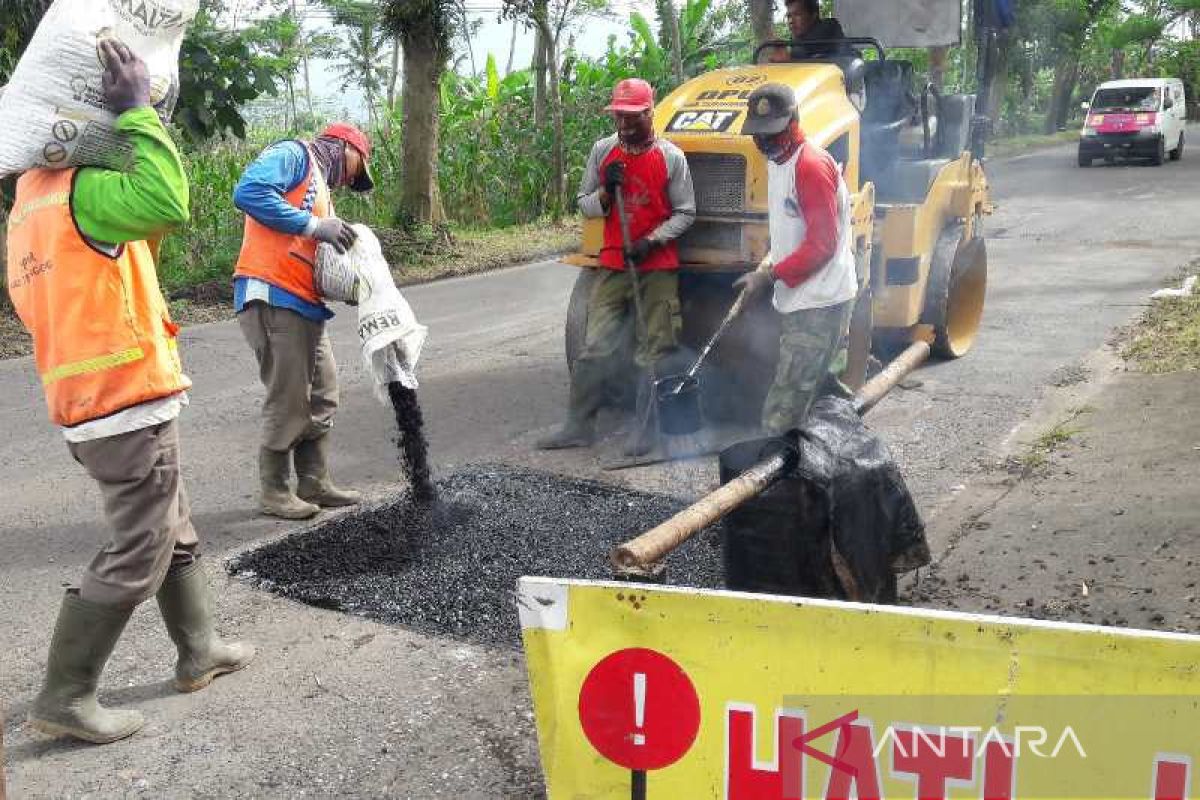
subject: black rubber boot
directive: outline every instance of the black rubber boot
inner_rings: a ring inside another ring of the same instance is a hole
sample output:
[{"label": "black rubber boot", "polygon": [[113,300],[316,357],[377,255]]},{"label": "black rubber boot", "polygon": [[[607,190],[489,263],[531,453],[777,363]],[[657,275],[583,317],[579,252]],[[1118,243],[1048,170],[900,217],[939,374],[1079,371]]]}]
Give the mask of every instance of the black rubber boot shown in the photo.
[{"label": "black rubber boot", "polygon": [[329,435],[325,434],[316,438],[303,440],[298,443],[294,450],[294,460],[298,483],[296,495],[300,500],[326,508],[351,506],[361,503],[362,495],[356,491],[337,487],[332,481],[328,465]]},{"label": "black rubber boot", "polygon": [[571,377],[570,397],[567,420],[559,429],[540,439],[536,445],[538,449],[551,450],[591,446],[594,440],[594,426],[595,416],[603,401],[604,375],[593,361],[580,359],[575,363]]},{"label": "black rubber boot", "polygon": [[174,685],[178,691],[187,693],[206,688],[216,676],[241,670],[251,662],[256,652],[253,646],[241,643],[226,643],[216,634],[211,609],[207,579],[198,560],[169,573],[157,594],[157,600],[170,637],[177,647],[178,655]]},{"label": "black rubber boot", "polygon": [[29,724],[36,730],[54,736],[68,736],[95,744],[106,744],[131,736],[144,726],[145,720],[138,711],[107,709],[99,704],[96,694],[99,679],[110,656],[134,609],[92,604],[82,599],[76,590],[69,590],[64,598],[52,639],[44,684],[28,715]]}]

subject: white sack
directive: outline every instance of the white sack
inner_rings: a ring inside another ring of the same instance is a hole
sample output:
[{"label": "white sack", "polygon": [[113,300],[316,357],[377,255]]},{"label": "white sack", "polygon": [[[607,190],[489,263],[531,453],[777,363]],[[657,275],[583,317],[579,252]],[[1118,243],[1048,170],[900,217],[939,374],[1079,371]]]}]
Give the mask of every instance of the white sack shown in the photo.
[{"label": "white sack", "polygon": [[1191,296],[1197,283],[1197,276],[1193,275],[1186,278],[1181,287],[1177,289],[1173,288],[1166,288],[1155,291],[1150,295],[1151,299],[1178,298]]},{"label": "white sack", "polygon": [[178,57],[186,28],[197,12],[198,0],[55,0],[45,15],[0,98],[0,177],[40,166],[63,168],[87,165],[126,169],[131,155],[131,145],[114,131],[115,117],[105,106],[98,42],[104,39],[117,39],[148,64],[152,104],[164,122],[170,117],[179,94]]},{"label": "white sack", "polygon": [[352,226],[358,235],[355,245],[345,254],[340,254],[329,244],[321,244],[318,248],[315,275],[318,290],[328,299],[343,301],[354,300],[358,305],[358,332],[363,363],[375,381],[375,394],[381,402],[389,402],[386,387],[388,383],[399,382],[407,388],[415,390],[418,386],[415,369],[427,336],[427,328],[417,321],[411,308],[396,286],[378,240],[369,227],[359,224]]}]

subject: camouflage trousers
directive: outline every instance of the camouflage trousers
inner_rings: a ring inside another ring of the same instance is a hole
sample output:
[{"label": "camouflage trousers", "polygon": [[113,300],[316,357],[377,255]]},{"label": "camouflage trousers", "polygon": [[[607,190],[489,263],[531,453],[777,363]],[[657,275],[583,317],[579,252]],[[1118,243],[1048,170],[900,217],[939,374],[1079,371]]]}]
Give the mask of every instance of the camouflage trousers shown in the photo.
[{"label": "camouflage trousers", "polygon": [[765,399],[762,416],[762,427],[769,435],[778,435],[802,426],[813,402],[822,390],[830,388],[845,390],[836,377],[845,370],[847,358],[846,339],[854,302],[848,302],[823,308],[806,309],[783,315],[781,321],[779,359],[775,379]]},{"label": "camouflage trousers", "polygon": [[[627,323],[636,313],[630,276],[621,271],[602,269],[589,298],[586,338],[580,360],[605,361],[613,356],[622,344],[621,337]],[[647,368],[675,347],[681,327],[678,273],[672,270],[638,273],[646,332],[643,337],[638,331],[635,360],[639,368]],[[633,330],[639,331],[637,322],[633,319]]]}]

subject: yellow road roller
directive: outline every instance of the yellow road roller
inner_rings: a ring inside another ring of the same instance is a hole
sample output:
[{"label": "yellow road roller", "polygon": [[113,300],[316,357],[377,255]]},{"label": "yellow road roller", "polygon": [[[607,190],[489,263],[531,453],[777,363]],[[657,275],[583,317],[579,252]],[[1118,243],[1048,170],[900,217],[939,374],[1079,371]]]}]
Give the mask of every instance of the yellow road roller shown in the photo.
[{"label": "yellow road roller", "polygon": [[[655,130],[686,153],[695,189],[698,218],[680,241],[683,344],[696,349],[706,341],[734,300],[733,279],[756,266],[768,250],[766,164],[750,137],[739,135],[750,92],[765,82],[781,83],[793,88],[805,137],[827,149],[839,164],[852,196],[852,218],[860,291],[851,327],[849,365],[843,380],[854,389],[864,382],[871,348],[881,352],[916,338],[928,338],[936,356],[955,359],[970,351],[979,330],[987,285],[987,257],[981,221],[990,209],[987,180],[981,161],[985,120],[976,115],[973,94],[942,94],[932,85],[916,86],[911,62],[887,58],[884,48],[874,39],[858,38],[821,43],[769,42],[759,47],[752,64],[713,71],[688,81],[660,101],[654,112]],[[754,418],[774,374],[779,321],[766,296],[739,317],[710,358],[701,379],[706,416]],[[566,328],[567,359],[571,364],[582,347],[587,318],[587,301],[597,270],[583,268],[571,298]],[[584,224],[580,251],[564,260],[577,267],[595,267],[602,242],[602,219],[588,219]]]}]

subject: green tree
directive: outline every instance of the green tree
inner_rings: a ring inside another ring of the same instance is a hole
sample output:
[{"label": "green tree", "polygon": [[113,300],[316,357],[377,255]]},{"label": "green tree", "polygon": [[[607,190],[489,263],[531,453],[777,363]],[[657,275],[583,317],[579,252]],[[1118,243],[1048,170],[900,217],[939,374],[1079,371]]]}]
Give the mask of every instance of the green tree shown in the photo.
[{"label": "green tree", "polygon": [[254,25],[242,31],[225,30],[216,19],[224,8],[218,0],[203,0],[200,10],[185,37],[180,55],[180,95],[173,118],[190,141],[196,142],[231,133],[239,138],[246,137],[246,123],[241,110],[248,103],[265,95],[275,95],[289,69],[287,61],[270,54],[271,33],[261,25]]}]

